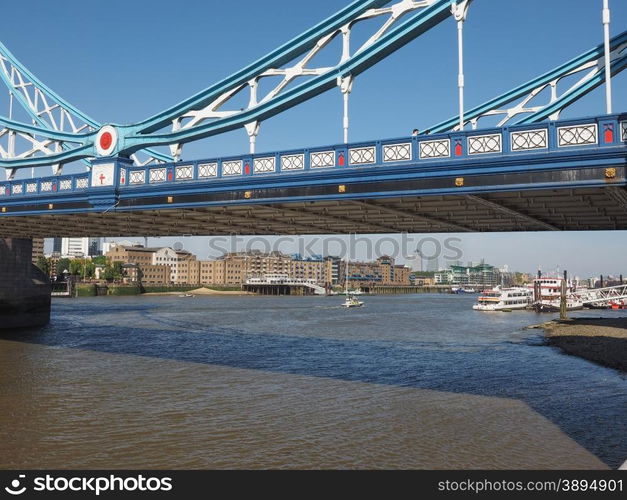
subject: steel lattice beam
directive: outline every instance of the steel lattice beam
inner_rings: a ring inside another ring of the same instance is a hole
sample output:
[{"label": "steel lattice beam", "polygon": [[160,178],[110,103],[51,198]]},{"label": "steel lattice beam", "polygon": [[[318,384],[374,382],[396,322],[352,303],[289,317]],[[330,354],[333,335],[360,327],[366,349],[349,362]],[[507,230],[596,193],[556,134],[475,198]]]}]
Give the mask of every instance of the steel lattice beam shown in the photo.
[{"label": "steel lattice beam", "polygon": [[607,187],[607,193],[616,201],[621,204],[623,208],[627,209],[627,190],[623,187]]},{"label": "steel lattice beam", "polygon": [[368,209],[377,210],[405,219],[415,220],[434,225],[443,226],[450,229],[461,232],[472,232],[474,229],[455,223],[448,221],[403,210],[391,207],[374,202],[360,201],[352,201],[353,204],[364,207]]},{"label": "steel lattice beam", "polygon": [[475,195],[466,195],[466,199],[470,201],[484,206],[494,211],[505,214],[512,217],[517,218],[541,227],[547,230],[556,231],[560,231],[561,229],[551,224],[516,210],[504,206],[500,204]]},{"label": "steel lattice beam", "polygon": [[[261,207],[273,209],[279,211],[282,215],[289,214],[299,216],[317,217],[330,222],[339,224],[344,226],[348,224],[353,226],[349,232],[362,232],[385,233],[393,233],[399,230],[393,227],[359,220],[348,216],[341,217],[327,213],[329,207],[323,207],[322,212],[315,210],[309,210],[304,207],[297,209],[296,208],[274,207],[270,205],[261,205]],[[358,225],[365,229],[357,230],[353,225]]]}]

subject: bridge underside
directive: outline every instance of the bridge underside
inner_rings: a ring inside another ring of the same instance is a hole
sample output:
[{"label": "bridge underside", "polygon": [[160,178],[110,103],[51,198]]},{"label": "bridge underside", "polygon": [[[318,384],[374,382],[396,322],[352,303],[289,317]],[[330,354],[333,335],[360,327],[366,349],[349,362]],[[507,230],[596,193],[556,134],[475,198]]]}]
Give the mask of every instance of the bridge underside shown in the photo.
[{"label": "bridge underside", "polygon": [[487,232],[564,230],[570,231],[593,230],[627,230],[627,190],[621,186],[603,186],[594,188],[551,189],[434,196],[409,196],[362,200],[348,199],[331,201],[266,203],[144,210],[136,209],[104,213],[58,214],[4,217],[0,229],[0,237],[129,236],[169,236],[243,234],[247,235],[272,234],[345,234],[353,232],[364,234],[409,232],[414,233]]}]

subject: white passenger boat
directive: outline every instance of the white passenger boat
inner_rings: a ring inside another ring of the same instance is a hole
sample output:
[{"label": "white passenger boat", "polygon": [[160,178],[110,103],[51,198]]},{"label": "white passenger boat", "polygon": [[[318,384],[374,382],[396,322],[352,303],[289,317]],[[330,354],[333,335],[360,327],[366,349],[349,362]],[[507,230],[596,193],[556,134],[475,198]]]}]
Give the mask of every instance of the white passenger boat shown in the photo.
[{"label": "white passenger boat", "polygon": [[495,287],[495,288],[481,292],[477,302],[473,307],[474,310],[485,311],[497,311],[519,309],[525,309],[532,303],[533,292],[531,289],[520,287],[505,288]]}]

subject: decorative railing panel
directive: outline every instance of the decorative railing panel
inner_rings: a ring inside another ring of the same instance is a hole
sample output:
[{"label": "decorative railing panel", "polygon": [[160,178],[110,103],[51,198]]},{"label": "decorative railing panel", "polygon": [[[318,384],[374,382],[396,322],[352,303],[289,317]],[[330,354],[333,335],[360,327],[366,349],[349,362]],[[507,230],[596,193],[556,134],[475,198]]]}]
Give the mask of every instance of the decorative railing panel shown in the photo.
[{"label": "decorative railing panel", "polygon": [[542,149],[548,148],[548,136],[547,129],[539,129],[535,130],[511,132],[510,136],[511,150],[516,151]]},{"label": "decorative railing panel", "polygon": [[349,148],[349,164],[355,165],[372,164],[376,163],[376,150],[374,146],[367,146],[369,147]]},{"label": "decorative railing panel", "polygon": [[144,184],[145,182],[145,172],[144,170],[141,170],[137,171],[131,171],[130,174],[130,184]]},{"label": "decorative railing panel", "polygon": [[155,168],[149,170],[149,183],[156,183],[165,182],[166,178],[166,168]]},{"label": "decorative railing panel", "polygon": [[419,144],[419,158],[424,159],[441,158],[450,157],[450,139],[439,139],[441,140],[421,141]]},{"label": "decorative railing panel", "polygon": [[411,143],[402,143],[400,144],[392,144],[383,146],[383,161],[386,162],[407,161],[412,159],[412,150]]},{"label": "decorative railing panel", "polygon": [[260,158],[254,159],[254,173],[264,173],[275,172],[275,157],[266,157],[264,158]]},{"label": "decorative railing panel", "polygon": [[193,165],[183,165],[181,166],[177,166],[175,170],[175,180],[189,180],[193,179]]},{"label": "decorative railing panel", "polygon": [[489,135],[468,136],[468,155],[480,154],[497,153],[502,152],[502,145],[501,134],[487,134]]},{"label": "decorative railing panel", "polygon": [[594,145],[598,143],[597,124],[586,124],[584,125],[570,126],[557,128],[558,142],[558,147],[563,147],[589,145]]},{"label": "decorative railing panel", "polygon": [[222,176],[227,176],[242,175],[242,160],[236,160],[234,161],[224,161],[222,164]]},{"label": "decorative railing panel", "polygon": [[198,178],[201,179],[212,178],[217,177],[217,163],[213,162],[214,163],[203,163],[198,165]]},{"label": "decorative railing panel", "polygon": [[323,151],[321,152],[314,152],[310,153],[310,168],[326,168],[335,166],[335,151]]},{"label": "decorative railing panel", "polygon": [[285,171],[294,170],[304,170],[304,154],[293,154],[291,155],[285,155],[281,156],[281,170],[287,170]]}]

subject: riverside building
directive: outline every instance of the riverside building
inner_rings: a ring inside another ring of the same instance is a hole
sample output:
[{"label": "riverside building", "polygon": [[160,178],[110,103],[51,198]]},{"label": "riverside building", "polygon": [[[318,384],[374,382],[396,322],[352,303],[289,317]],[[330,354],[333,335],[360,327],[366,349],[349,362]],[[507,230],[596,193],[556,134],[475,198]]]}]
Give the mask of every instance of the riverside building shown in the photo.
[{"label": "riverside building", "polygon": [[[133,264],[128,268],[128,278],[134,282],[140,275],[144,285],[216,285],[236,287],[244,285],[249,278],[262,278],[266,275],[285,275],[291,278],[311,281],[322,287],[344,286],[347,265],[337,257],[300,258],[276,251],[268,253],[257,251],[227,253],[214,260],[198,260],[196,256],[185,250],[177,250],[167,247],[144,247],[140,245],[111,245],[105,256],[112,262],[119,261],[126,265]],[[391,286],[410,286],[410,267],[396,265],[391,257],[384,256],[373,262],[356,262],[349,265],[349,285],[354,287]]]},{"label": "riverside building", "polygon": [[484,287],[492,287],[499,284],[499,273],[498,269],[491,265],[483,263],[471,266],[451,265],[448,269],[438,271],[434,273],[435,283],[439,285],[449,285],[475,287],[475,286]]}]

